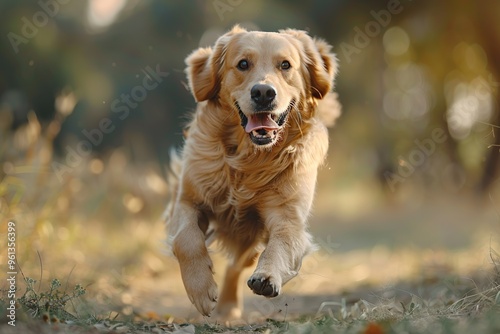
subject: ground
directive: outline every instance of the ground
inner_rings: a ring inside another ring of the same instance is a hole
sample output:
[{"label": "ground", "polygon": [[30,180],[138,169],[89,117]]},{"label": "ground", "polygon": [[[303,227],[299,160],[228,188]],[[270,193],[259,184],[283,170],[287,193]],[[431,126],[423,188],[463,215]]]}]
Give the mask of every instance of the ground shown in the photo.
[{"label": "ground", "polygon": [[[4,314],[0,320],[0,333],[132,333],[153,332],[202,333],[241,332],[287,332],[394,333],[407,332],[458,333],[481,327],[491,333],[500,330],[499,317],[498,231],[500,220],[498,205],[499,193],[491,192],[487,198],[457,193],[430,193],[410,186],[386,198],[377,186],[329,182],[329,168],[324,169],[320,177],[314,212],[310,219],[311,231],[320,249],[305,259],[299,275],[285,286],[282,295],[274,299],[253,295],[243,282],[251,273],[251,269],[242,274],[242,283],[245,293],[245,309],[242,321],[221,324],[212,318],[201,318],[185,294],[176,260],[167,255],[164,247],[165,229],[161,217],[168,195],[165,182],[155,168],[130,168],[119,154],[114,154],[105,164],[94,159],[63,182],[34,173],[22,175],[20,183],[36,185],[21,194],[21,200],[9,205],[17,230],[17,261],[20,268],[17,281],[18,306],[16,327],[10,327]],[[221,283],[225,262],[223,255],[214,248],[211,254],[214,259],[216,280]],[[33,279],[30,303],[19,299],[27,293],[27,277]],[[76,286],[85,288],[85,295],[73,296]],[[0,249],[1,259],[8,257],[4,249]],[[2,303],[9,299],[3,293]],[[0,286],[5,291],[5,280]]]}]

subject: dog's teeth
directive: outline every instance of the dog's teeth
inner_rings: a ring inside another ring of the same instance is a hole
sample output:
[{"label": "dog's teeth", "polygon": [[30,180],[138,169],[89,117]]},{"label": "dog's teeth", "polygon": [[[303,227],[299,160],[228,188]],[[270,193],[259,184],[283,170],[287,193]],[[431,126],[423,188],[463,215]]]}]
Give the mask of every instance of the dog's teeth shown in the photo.
[{"label": "dog's teeth", "polygon": [[[265,138],[269,137],[269,134],[265,133],[267,134],[261,134],[257,131],[253,130],[255,131],[252,131],[252,135],[256,138]],[[274,135],[276,132],[277,131],[273,131]]]}]

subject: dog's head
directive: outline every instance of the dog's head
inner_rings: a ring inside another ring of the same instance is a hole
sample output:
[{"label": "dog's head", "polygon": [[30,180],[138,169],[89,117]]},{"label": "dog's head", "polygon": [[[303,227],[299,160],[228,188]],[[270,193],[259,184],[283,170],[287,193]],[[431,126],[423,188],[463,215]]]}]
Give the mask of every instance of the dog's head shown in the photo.
[{"label": "dog's head", "polygon": [[186,60],[189,85],[195,98],[199,102],[209,100],[220,104],[229,113],[228,117],[239,117],[241,128],[256,146],[262,148],[271,147],[279,141],[280,135],[287,126],[293,123],[299,123],[313,116],[315,101],[322,98],[330,92],[337,69],[336,57],[330,52],[331,46],[321,40],[311,38],[305,32],[291,29],[282,30],[277,33],[248,31],[236,26],[229,32],[219,38],[213,48],[201,48],[193,52]]}]

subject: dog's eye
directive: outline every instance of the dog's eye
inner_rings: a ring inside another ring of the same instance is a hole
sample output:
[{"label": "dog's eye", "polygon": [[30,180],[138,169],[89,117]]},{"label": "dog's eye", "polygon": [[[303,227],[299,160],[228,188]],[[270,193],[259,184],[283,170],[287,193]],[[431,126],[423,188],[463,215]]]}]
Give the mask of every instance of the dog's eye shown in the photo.
[{"label": "dog's eye", "polygon": [[249,64],[247,60],[245,59],[241,60],[240,60],[237,66],[239,70],[245,71],[246,70],[249,68]]},{"label": "dog's eye", "polygon": [[282,70],[286,70],[290,69],[291,65],[290,65],[289,61],[286,61],[286,60],[282,62],[280,66]]}]

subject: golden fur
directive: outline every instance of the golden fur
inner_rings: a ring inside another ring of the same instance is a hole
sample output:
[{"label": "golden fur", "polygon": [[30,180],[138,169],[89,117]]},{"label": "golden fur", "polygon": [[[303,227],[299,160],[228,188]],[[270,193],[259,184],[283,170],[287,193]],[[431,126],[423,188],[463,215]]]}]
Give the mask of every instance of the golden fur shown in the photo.
[{"label": "golden fur", "polygon": [[[331,47],[323,41],[309,37],[305,32],[289,29],[276,33],[247,31],[237,26],[219,38],[214,47],[195,50],[186,60],[189,85],[198,105],[191,121],[182,152],[173,155],[170,182],[173,198],[166,212],[169,244],[180,265],[183,282],[190,299],[202,315],[210,315],[216,306],[220,315],[233,318],[241,315],[241,293],[238,282],[241,271],[258,260],[257,267],[247,283],[254,292],[269,297],[277,296],[285,283],[298,274],[303,257],[313,249],[312,237],[307,231],[307,221],[311,208],[315,189],[317,170],[324,160],[328,150],[328,134],[324,120],[332,123],[339,113],[339,106],[331,90],[337,69],[336,57],[330,52]],[[231,258],[219,297],[207,246],[216,239]],[[249,93],[259,83],[275,89],[276,93],[271,105],[256,110],[256,97]],[[317,104],[326,100],[325,108]]]}]

